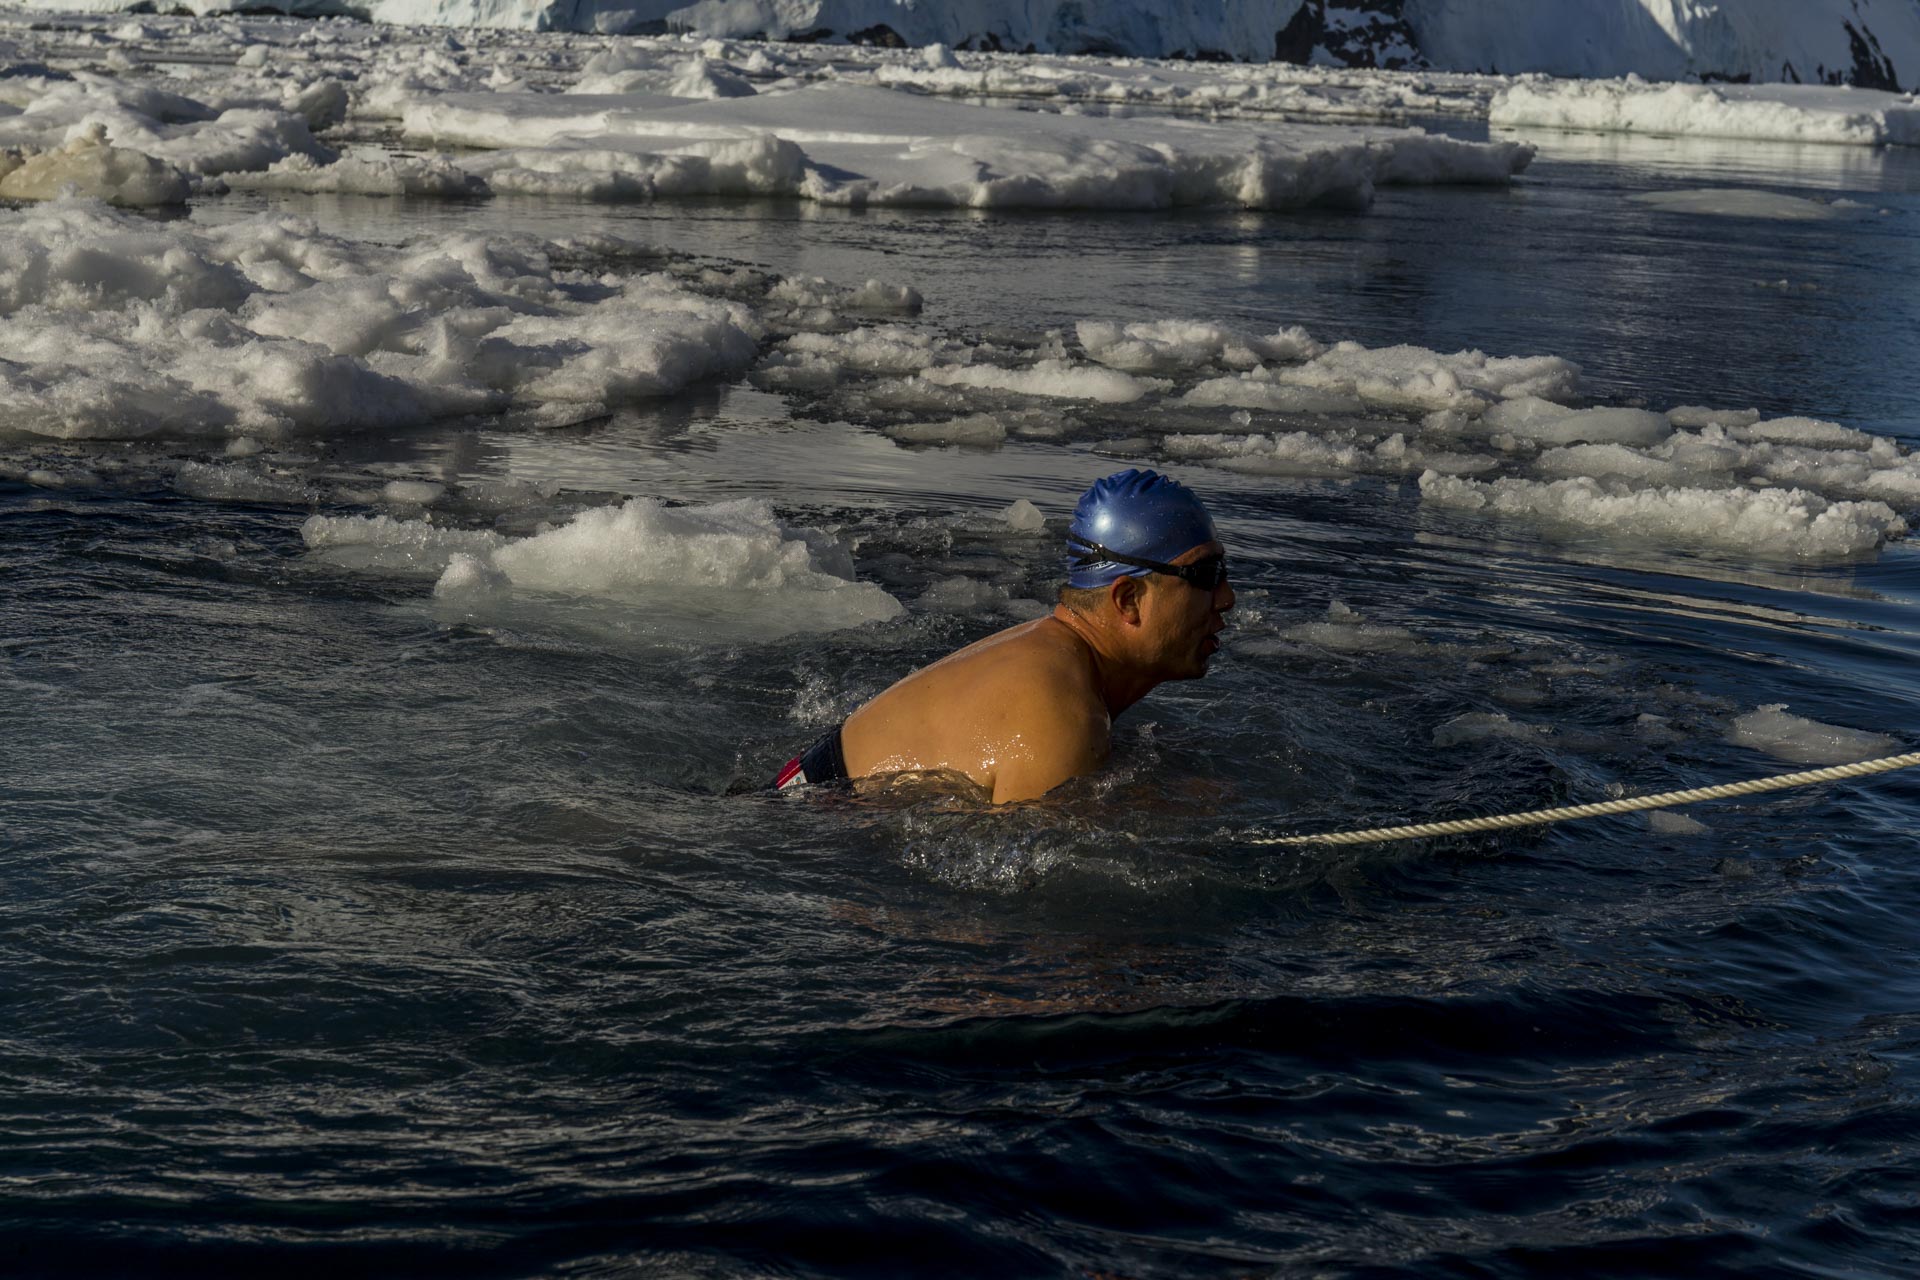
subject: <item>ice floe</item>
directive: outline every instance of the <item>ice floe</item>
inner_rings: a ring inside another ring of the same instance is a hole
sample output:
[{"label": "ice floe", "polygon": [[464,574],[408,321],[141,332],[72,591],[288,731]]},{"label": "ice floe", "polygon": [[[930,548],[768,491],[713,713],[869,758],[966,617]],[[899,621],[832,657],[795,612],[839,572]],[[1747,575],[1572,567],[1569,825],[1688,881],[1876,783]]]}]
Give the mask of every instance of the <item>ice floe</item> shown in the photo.
[{"label": "ice floe", "polygon": [[898,618],[905,607],[876,584],[854,581],[851,556],[831,534],[783,524],[764,500],[739,500],[702,506],[673,507],[653,498],[634,498],[615,506],[590,508],[558,527],[523,538],[383,516],[312,516],[300,529],[310,550],[337,565],[434,578],[433,595],[443,606],[482,615],[504,608],[523,593],[567,597],[596,606],[646,606],[637,627],[644,634],[696,634],[768,639],[795,632],[829,630]]},{"label": "ice floe", "polygon": [[1817,558],[1855,555],[1878,548],[1888,539],[1906,533],[1906,524],[1883,502],[1831,501],[1804,490],[1659,487],[1637,489],[1584,476],[1550,482],[1510,477],[1481,481],[1426,471],[1419,480],[1422,498],[1433,505],[1529,518],[1570,527],[1663,542],[1716,547],[1767,556]]},{"label": "ice floe", "polygon": [[700,378],[743,371],[755,355],[760,325],[746,306],[697,294],[665,275],[591,275],[553,265],[561,246],[528,238],[466,235],[395,248],[329,236],[302,219],[272,216],[221,226],[159,225],[92,203],[61,202],[0,215],[0,430],[69,438],[216,435],[269,436],[402,425],[479,412],[535,411],[546,423],[583,420],[637,398],[668,394]]},{"label": "ice floe", "polygon": [[1789,84],[1709,84],[1653,83],[1634,77],[1617,80],[1555,80],[1529,76],[1496,93],[1489,108],[1489,121],[1496,127],[1536,126],[1663,135],[1862,145],[1920,144],[1920,107],[1910,95],[1869,89]]},{"label": "ice floe", "polygon": [[1901,749],[1895,739],[1884,735],[1841,727],[1789,714],[1784,703],[1762,706],[1733,720],[1728,731],[1728,740],[1738,745],[1752,748],[1782,760],[1811,765],[1835,765],[1894,754]]},{"label": "ice floe", "polygon": [[[404,102],[400,115],[407,136],[426,144],[502,150],[509,155],[473,164],[491,173],[586,171],[574,195],[592,195],[587,176],[621,152],[639,172],[670,171],[676,157],[740,156],[738,194],[794,195],[827,204],[973,207],[1157,209],[1204,204],[1275,210],[1317,204],[1364,208],[1378,183],[1504,183],[1531,160],[1532,148],[1520,143],[1468,143],[1415,130],[1276,124],[1231,127],[1183,118],[1135,119],[984,107],[857,85],[820,83],[729,99],[426,92]],[[590,163],[568,157],[583,150],[594,156]]]}]

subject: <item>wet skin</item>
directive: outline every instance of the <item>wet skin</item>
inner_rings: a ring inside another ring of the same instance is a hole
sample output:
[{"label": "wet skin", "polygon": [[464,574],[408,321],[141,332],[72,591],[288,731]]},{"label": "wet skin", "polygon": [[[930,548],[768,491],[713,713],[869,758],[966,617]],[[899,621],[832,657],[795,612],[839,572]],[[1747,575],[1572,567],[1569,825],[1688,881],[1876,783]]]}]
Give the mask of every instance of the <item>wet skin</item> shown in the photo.
[{"label": "wet skin", "polygon": [[[1157,573],[1113,582],[1089,612],[1057,605],[1051,615],[991,635],[901,680],[856,711],[843,725],[842,744],[850,775],[856,778],[912,771],[949,771],[965,775],[1000,803],[1033,798],[1071,778],[1097,769],[1108,757],[1113,719],[1164,680],[1198,678],[1204,674],[1236,597],[1225,581],[1209,593],[1173,576]],[[1218,541],[1193,547],[1169,563],[1184,565],[1224,552]]]}]

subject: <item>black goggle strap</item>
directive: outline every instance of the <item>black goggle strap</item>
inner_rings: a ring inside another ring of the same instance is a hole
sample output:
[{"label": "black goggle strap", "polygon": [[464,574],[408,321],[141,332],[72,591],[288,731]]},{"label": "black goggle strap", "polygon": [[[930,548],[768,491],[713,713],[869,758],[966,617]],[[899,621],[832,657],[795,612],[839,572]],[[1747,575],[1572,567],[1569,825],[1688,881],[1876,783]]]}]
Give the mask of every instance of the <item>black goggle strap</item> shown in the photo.
[{"label": "black goggle strap", "polygon": [[[1144,568],[1177,577],[1203,589],[1214,589],[1225,576],[1224,556],[1210,557],[1194,565],[1178,566],[1164,562],[1126,555],[1069,532],[1067,538],[1070,548],[1081,553],[1071,567],[1078,568],[1109,562]],[[1201,565],[1212,565],[1214,570],[1210,574],[1202,571]]]}]

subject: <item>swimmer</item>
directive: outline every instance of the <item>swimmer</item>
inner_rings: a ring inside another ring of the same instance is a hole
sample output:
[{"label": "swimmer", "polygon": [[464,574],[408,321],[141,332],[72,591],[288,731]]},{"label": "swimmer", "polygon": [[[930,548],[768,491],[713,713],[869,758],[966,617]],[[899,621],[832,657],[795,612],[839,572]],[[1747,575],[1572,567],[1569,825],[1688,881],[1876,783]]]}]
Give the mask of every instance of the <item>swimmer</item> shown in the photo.
[{"label": "swimmer", "polygon": [[1051,614],[985,638],[895,683],[781,769],[776,788],[907,772],[946,771],[964,775],[1000,803],[1034,798],[1105,763],[1114,719],[1163,681],[1203,677],[1236,596],[1227,581],[1225,553],[1203,504],[1186,486],[1152,471],[1128,470],[1097,481],[1079,500],[1066,538],[1067,581]]}]

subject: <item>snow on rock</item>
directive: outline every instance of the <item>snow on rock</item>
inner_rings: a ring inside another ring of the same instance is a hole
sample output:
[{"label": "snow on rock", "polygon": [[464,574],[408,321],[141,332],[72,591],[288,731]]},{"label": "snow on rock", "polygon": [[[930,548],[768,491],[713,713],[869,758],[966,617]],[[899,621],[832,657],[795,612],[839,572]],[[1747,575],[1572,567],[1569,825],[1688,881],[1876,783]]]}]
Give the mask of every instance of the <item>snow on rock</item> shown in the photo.
[{"label": "snow on rock", "polygon": [[0,430],[69,438],[220,435],[269,436],[396,426],[480,412],[532,411],[548,422],[584,420],[637,398],[669,394],[701,377],[742,372],[755,356],[760,324],[745,306],[694,294],[667,276],[593,276],[557,269],[548,256],[557,246],[527,238],[464,235],[394,248],[328,236],[301,218],[267,216],[227,225],[157,224],[90,202],[59,201],[0,216]]},{"label": "snow on rock", "polygon": [[1785,704],[1771,704],[1733,719],[1727,735],[1729,742],[1759,750],[1778,759],[1812,765],[1836,765],[1895,754],[1900,750],[1898,743],[1889,736],[1831,725],[1786,713]]},{"label": "snow on rock", "polygon": [[1586,476],[1544,482],[1508,477],[1481,482],[1427,471],[1419,479],[1422,499],[1437,506],[1523,517],[1571,527],[1680,545],[1716,547],[1782,558],[1841,558],[1863,554],[1906,532],[1906,524],[1883,502],[1829,501],[1805,490],[1657,487],[1639,489]]},{"label": "snow on rock", "polygon": [[[1653,84],[1634,77],[1622,80],[1521,80],[1495,95],[1488,116],[1495,127],[1541,126],[1564,129],[1859,145],[1920,144],[1920,109],[1911,96],[1877,90],[1777,84]],[[1920,45],[1915,46],[1913,64],[1920,67]]]}]

